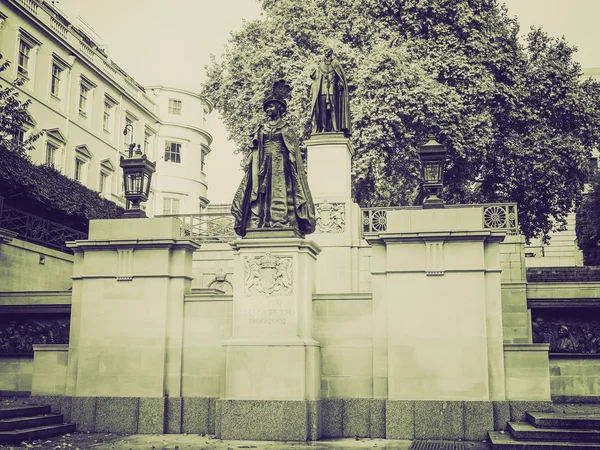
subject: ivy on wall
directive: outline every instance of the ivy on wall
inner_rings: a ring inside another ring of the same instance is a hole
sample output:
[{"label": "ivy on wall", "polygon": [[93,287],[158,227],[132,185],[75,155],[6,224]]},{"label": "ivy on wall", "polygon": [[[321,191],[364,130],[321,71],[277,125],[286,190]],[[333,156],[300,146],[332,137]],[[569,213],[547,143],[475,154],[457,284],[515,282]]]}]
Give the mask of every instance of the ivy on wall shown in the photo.
[{"label": "ivy on wall", "polygon": [[25,211],[82,231],[87,232],[89,220],[118,218],[123,215],[124,209],[113,202],[105,199],[97,192],[90,189],[78,182],[67,177],[51,166],[33,164],[29,158],[9,149],[5,146],[0,145],[0,196],[4,197],[5,203]]}]

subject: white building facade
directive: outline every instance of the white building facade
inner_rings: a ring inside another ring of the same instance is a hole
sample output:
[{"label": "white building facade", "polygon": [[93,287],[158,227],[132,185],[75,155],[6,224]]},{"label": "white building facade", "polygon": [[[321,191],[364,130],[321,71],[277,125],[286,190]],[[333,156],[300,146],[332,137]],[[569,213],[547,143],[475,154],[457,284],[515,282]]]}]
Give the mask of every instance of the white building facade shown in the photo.
[{"label": "white building facade", "polygon": [[[20,77],[24,82],[18,89],[21,101],[32,100],[29,109],[32,120],[23,131],[23,135],[44,131],[30,155],[35,163],[52,165],[62,173],[120,205],[125,206],[120,158],[127,155],[128,145],[132,142],[138,143],[149,159],[158,162],[150,200],[145,205],[147,215],[163,214],[162,192],[177,192],[183,198],[206,196],[206,177],[201,176],[200,155],[209,153],[212,138],[204,128],[204,116],[213,108],[197,94],[184,92],[179,97],[182,112],[188,110],[185,116],[178,117],[168,113],[168,107],[162,108],[161,90],[149,92],[111,60],[103,48],[95,43],[87,30],[70,22],[61,12],[47,3],[37,0],[0,0],[0,54],[11,63],[7,70],[0,72],[0,80],[5,86]],[[188,151],[197,155],[197,170],[193,175],[191,165],[165,163],[165,139],[182,144],[182,155],[187,157]],[[194,210],[185,201],[185,212],[198,214],[201,203],[197,199]],[[123,131],[127,124],[133,125],[133,135],[124,136]],[[201,147],[200,140],[205,152],[188,150],[194,145]],[[161,114],[165,114],[165,121],[161,120]],[[194,186],[193,192],[185,191]]]},{"label": "white building facade", "polygon": [[158,136],[157,176],[153,186],[154,193],[153,208],[155,214],[196,214],[204,211],[208,204],[207,193],[207,165],[212,137],[206,130],[207,115],[212,111],[213,105],[196,93],[180,89],[161,86],[151,86],[146,88],[147,92],[156,98],[157,112],[161,120]]}]

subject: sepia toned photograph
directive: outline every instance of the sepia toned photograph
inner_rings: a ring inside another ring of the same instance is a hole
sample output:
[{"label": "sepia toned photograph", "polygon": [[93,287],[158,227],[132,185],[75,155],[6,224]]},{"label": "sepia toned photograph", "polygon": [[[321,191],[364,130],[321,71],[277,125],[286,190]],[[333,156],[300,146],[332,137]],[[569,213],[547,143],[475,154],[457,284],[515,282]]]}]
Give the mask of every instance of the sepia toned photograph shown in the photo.
[{"label": "sepia toned photograph", "polygon": [[0,449],[194,450],[517,450],[600,449],[600,51],[600,1],[592,0],[11,0],[0,0]]}]

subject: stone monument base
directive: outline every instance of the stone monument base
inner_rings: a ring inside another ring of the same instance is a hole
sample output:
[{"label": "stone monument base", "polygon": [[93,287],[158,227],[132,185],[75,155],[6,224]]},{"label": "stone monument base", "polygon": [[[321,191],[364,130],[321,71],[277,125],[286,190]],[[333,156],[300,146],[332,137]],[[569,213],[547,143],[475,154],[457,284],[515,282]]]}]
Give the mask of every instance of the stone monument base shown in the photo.
[{"label": "stone monument base", "polygon": [[283,441],[313,441],[321,438],[321,400],[307,401],[250,400],[217,400],[216,435],[221,439],[233,439]]}]

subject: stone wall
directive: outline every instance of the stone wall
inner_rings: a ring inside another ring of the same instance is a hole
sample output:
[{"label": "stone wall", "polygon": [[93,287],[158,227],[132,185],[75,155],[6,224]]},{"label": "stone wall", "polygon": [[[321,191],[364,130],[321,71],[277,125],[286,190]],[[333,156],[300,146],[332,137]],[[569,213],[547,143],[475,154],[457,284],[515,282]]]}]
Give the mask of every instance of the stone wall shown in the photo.
[{"label": "stone wall", "polygon": [[2,355],[0,358],[0,392],[4,392],[12,394],[18,392],[30,392],[32,387],[33,367],[33,354],[31,355]]},{"label": "stone wall", "polygon": [[0,243],[0,292],[19,291],[64,291],[72,288],[73,255],[17,239],[13,239],[11,243]]},{"label": "stone wall", "polygon": [[589,397],[600,396],[600,355],[581,355],[575,356],[563,355],[550,355],[550,380],[552,397]]}]

